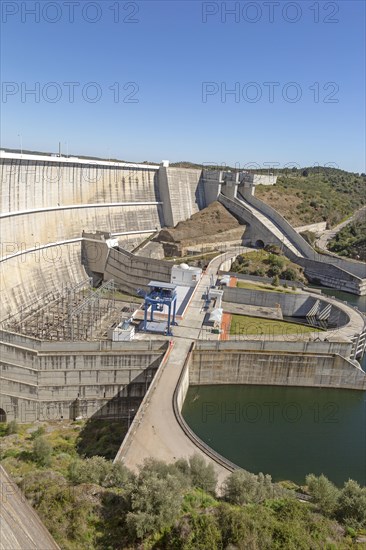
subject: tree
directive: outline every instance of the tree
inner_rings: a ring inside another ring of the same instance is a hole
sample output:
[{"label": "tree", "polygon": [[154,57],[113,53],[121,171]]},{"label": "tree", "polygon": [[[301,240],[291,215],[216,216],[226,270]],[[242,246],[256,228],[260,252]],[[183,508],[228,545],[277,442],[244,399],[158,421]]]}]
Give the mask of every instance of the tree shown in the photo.
[{"label": "tree", "polygon": [[183,498],[180,481],[169,473],[165,478],[158,477],[157,472],[146,473],[138,478],[135,487],[132,491],[131,496],[131,510],[126,517],[127,525],[132,536],[137,539],[142,539],[145,535],[150,534],[170,526],[179,514]]},{"label": "tree", "polygon": [[308,487],[308,490],[314,501],[319,507],[322,512],[323,513],[328,516],[332,516],[336,510],[339,496],[339,491],[337,488],[326,476],[322,475],[318,477],[312,474],[311,474],[306,477],[306,483]]},{"label": "tree", "polygon": [[[71,482],[75,484],[89,483],[93,483],[104,486],[108,476],[111,476],[113,467],[113,463],[100,456],[96,456],[86,459],[76,459],[69,465],[68,476]],[[110,481],[106,484],[110,487]]]},{"label": "tree", "polygon": [[272,483],[271,476],[260,473],[258,476],[244,470],[237,470],[228,476],[224,483],[224,496],[227,501],[233,504],[241,505],[260,502],[268,498],[273,497],[275,491],[275,487]]},{"label": "tree", "polygon": [[355,481],[350,479],[345,483],[338,500],[337,517],[341,522],[355,528],[366,528],[366,487],[362,487]]},{"label": "tree", "polygon": [[217,482],[217,476],[212,463],[206,464],[205,460],[198,454],[194,454],[189,460],[190,472],[192,483],[194,487],[200,488],[211,494],[215,494]]},{"label": "tree", "polygon": [[223,493],[226,500],[232,504],[243,505],[254,500],[253,499],[256,492],[257,480],[256,475],[243,470],[236,470],[228,476],[224,483],[224,489]]},{"label": "tree", "polygon": [[51,463],[52,450],[53,450],[52,446],[44,437],[40,436],[34,440],[33,447],[33,456],[35,461],[39,464],[43,466],[47,466]]}]

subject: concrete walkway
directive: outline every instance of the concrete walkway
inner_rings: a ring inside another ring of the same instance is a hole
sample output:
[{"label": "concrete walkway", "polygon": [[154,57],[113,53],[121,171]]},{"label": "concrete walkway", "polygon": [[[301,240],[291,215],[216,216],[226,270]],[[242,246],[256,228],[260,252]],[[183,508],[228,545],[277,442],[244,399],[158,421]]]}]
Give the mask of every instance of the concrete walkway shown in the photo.
[{"label": "concrete walkway", "polygon": [[[175,416],[173,406],[173,395],[176,387],[192,342],[199,338],[201,329],[205,314],[203,307],[204,301],[202,297],[210,283],[211,274],[216,276],[221,263],[234,255],[229,252],[215,258],[208,267],[197,287],[184,318],[178,326],[174,327],[174,346],[165,365],[159,381],[156,385],[144,417],[125,452],[122,447],[116,458],[123,461],[126,466],[132,470],[136,470],[139,465],[143,463],[144,459],[152,456],[157,459],[170,462],[182,457],[187,458],[198,452],[207,462],[207,455],[196,446],[186,435],[179,424]],[[219,487],[228,474],[228,470],[218,464],[213,463],[218,476],[218,483]]]}]

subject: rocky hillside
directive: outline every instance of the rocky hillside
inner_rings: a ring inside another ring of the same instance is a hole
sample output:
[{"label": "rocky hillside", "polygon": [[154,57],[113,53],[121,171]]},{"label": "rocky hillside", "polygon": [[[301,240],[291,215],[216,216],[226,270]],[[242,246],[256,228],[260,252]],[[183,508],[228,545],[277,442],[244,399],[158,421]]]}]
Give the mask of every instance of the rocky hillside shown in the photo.
[{"label": "rocky hillside", "polygon": [[188,220],[180,222],[173,228],[164,229],[159,233],[158,240],[161,242],[180,242],[185,241],[196,242],[200,242],[205,238],[226,232],[235,229],[242,228],[244,234],[244,226],[240,225],[236,218],[229,213],[223,205],[216,201],[207,207],[191,216]]}]

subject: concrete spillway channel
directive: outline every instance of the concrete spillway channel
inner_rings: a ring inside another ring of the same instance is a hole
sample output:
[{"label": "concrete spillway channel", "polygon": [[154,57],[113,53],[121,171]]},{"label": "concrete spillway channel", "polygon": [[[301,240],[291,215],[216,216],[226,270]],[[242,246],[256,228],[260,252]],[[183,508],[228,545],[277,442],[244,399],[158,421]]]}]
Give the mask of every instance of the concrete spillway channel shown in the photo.
[{"label": "concrete spillway channel", "polygon": [[238,189],[230,189],[229,196],[225,195],[226,191],[224,185],[218,198],[221,203],[244,223],[250,226],[245,236],[246,242],[253,244],[260,242],[264,244],[275,244],[281,248],[290,259],[304,268],[304,272],[310,280],[326,286],[360,295],[366,294],[366,265],[362,262],[347,260],[332,255],[318,254],[295,230],[281,215],[269,206],[248,193],[242,196]]}]

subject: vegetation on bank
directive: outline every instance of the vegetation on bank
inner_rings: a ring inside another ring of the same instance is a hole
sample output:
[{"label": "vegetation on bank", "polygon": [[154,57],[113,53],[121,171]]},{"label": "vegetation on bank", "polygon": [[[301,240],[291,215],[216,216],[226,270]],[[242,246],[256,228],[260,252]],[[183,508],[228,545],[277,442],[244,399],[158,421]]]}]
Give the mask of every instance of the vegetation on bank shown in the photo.
[{"label": "vegetation on bank", "polygon": [[264,337],[268,337],[280,335],[284,337],[290,334],[295,334],[300,336],[314,332],[318,332],[320,329],[305,325],[278,320],[247,316],[234,314],[231,318],[230,333],[232,335],[243,335],[248,336],[252,335]]},{"label": "vegetation on bank", "polygon": [[243,288],[252,290],[256,290],[268,292],[273,292],[288,293],[292,294],[297,292],[298,291],[294,289],[292,290],[278,286],[271,285],[263,283],[255,283],[247,281],[240,281],[242,280],[238,281],[236,286],[239,288]]},{"label": "vegetation on bank", "polygon": [[349,480],[340,490],[323,476],[308,476],[305,489],[312,498],[310,502],[299,501],[293,491],[280,484],[272,483],[271,476],[238,470],[228,477],[222,488],[221,497],[217,495],[217,480],[213,467],[196,455],[187,461],[181,459],[170,465],[151,459],[143,464],[138,474],[134,474],[121,463],[115,463],[100,456],[85,458],[79,456],[77,450],[85,423],[65,422],[61,423],[38,423],[33,426],[0,425],[2,456],[4,466],[20,486],[55,539],[64,550],[181,549],[191,550],[224,549],[254,550],[261,549],[329,549],[354,549],[355,540],[366,531],[366,489]]},{"label": "vegetation on bank", "polygon": [[363,212],[353,221],[340,230],[332,240],[328,244],[328,249],[337,254],[362,261],[366,261],[366,223],[365,212]]},{"label": "vegetation on bank", "polygon": [[235,273],[252,275],[274,279],[276,276],[276,281],[280,279],[289,281],[289,284],[296,281],[306,283],[307,281],[303,271],[303,268],[292,262],[282,254],[281,250],[276,246],[270,246],[263,249],[238,255],[235,261],[233,262],[230,270]]},{"label": "vegetation on bank", "polygon": [[366,178],[365,174],[356,174],[334,168],[320,167],[311,167],[302,169],[272,170],[278,175],[277,182],[274,186],[267,186],[261,185],[257,186],[255,192],[256,196],[274,208],[288,220],[294,227],[325,221],[329,227],[333,227],[349,216],[366,203],[366,196],[365,192]]}]

